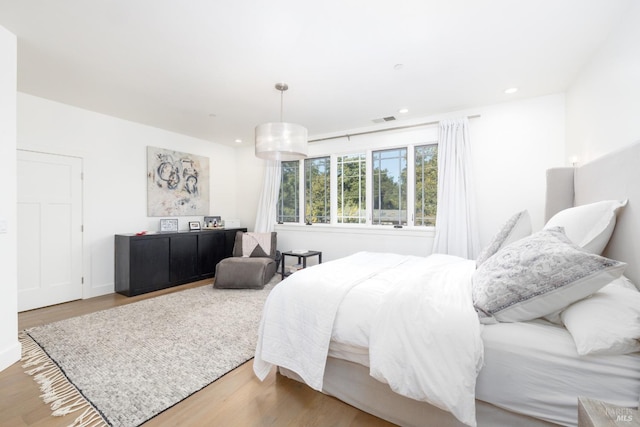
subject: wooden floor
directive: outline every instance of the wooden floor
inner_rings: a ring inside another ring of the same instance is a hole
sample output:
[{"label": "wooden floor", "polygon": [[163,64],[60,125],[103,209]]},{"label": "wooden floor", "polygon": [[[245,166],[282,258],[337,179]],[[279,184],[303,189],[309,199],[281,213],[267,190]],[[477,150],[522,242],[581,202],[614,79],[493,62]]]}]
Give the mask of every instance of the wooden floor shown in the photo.
[{"label": "wooden floor", "polygon": [[[205,388],[147,422],[145,426],[346,426],[390,426],[393,425],[356,409],[331,397],[321,394],[298,382],[286,378],[273,372],[261,383],[253,374],[251,360]],[[79,413],[75,413],[62,417],[52,417],[50,408],[41,401],[39,388],[32,377],[25,374],[19,362],[0,372],[0,427],[25,426],[68,426]],[[19,314],[19,330],[121,305],[192,287],[211,285],[211,281],[204,281],[130,298],[114,294],[52,306]]]}]

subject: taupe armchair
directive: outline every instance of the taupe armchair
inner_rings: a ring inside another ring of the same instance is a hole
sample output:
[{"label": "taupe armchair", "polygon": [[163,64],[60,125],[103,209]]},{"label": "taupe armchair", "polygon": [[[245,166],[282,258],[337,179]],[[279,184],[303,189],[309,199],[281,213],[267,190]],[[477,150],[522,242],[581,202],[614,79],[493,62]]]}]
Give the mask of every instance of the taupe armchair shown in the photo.
[{"label": "taupe armchair", "polygon": [[[278,252],[276,248],[277,244],[277,232],[271,232],[269,253],[265,252],[262,246],[256,245],[250,253],[243,257],[243,245],[246,252],[247,250],[247,243],[243,244],[243,238],[251,238],[251,233],[247,233],[248,237],[243,237],[245,233],[237,231],[233,251],[233,256],[222,260],[217,264],[214,285],[215,288],[235,289],[248,288],[260,289],[264,287],[275,274],[278,266],[278,263],[276,259]],[[263,235],[258,237],[264,237],[268,239],[268,236]]]}]

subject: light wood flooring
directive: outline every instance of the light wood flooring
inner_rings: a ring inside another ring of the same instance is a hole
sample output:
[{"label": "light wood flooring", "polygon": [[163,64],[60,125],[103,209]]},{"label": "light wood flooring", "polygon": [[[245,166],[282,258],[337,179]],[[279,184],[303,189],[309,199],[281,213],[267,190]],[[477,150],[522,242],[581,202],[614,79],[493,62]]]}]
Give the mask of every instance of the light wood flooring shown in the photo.
[{"label": "light wood flooring", "polygon": [[[334,398],[321,394],[298,382],[291,380],[273,372],[261,383],[253,374],[251,360],[210,385],[145,423],[145,427],[158,426],[353,426],[381,427],[393,425],[380,419],[358,410]],[[19,362],[0,372],[0,427],[29,426],[50,427],[67,426],[76,418],[77,412],[63,417],[52,417],[50,407],[42,402],[39,389],[32,377],[25,374]],[[76,301],[26,312],[19,314],[19,330],[125,304],[160,295],[198,286],[211,286],[211,280],[186,285],[135,297],[127,297],[117,294]]]}]

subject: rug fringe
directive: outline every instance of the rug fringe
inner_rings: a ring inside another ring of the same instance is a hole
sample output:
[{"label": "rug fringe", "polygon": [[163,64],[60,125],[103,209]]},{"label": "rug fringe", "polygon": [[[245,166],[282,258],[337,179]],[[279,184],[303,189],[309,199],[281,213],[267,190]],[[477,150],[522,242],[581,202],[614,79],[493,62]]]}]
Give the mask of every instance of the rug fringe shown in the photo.
[{"label": "rug fringe", "polygon": [[22,355],[23,367],[28,375],[32,376],[39,385],[42,393],[41,397],[45,403],[50,404],[53,416],[63,416],[73,412],[85,409],[72,423],[69,427],[100,427],[109,425],[103,417],[77,389],[68,379],[56,364],[48,356],[38,344],[26,332],[19,332],[19,340],[22,346]]}]

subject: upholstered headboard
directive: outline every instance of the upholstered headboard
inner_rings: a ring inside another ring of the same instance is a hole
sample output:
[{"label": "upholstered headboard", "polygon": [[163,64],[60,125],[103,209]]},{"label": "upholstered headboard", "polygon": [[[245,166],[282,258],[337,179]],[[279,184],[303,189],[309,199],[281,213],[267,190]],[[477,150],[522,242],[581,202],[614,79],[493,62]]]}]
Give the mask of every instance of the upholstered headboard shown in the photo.
[{"label": "upholstered headboard", "polygon": [[568,207],[582,205],[604,200],[621,200],[628,199],[628,204],[619,213],[615,230],[603,255],[609,258],[618,260],[628,263],[624,274],[640,288],[640,141],[576,168],[555,168],[547,171],[547,190],[545,215],[547,220],[557,212]]}]

